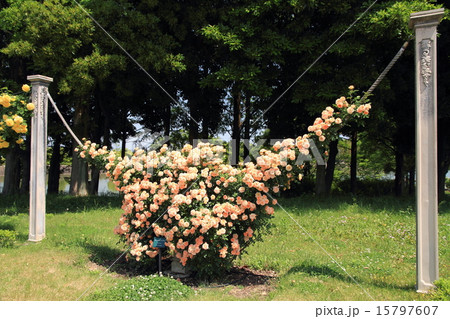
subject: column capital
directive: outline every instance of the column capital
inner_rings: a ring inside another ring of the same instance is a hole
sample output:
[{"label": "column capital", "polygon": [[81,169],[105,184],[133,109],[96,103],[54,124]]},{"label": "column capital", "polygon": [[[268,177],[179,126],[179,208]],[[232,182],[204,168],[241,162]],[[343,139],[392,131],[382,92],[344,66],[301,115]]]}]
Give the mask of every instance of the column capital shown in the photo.
[{"label": "column capital", "polygon": [[445,11],[444,8],[439,8],[441,9],[436,9],[412,13],[410,16],[409,27],[412,29],[424,27],[437,26],[445,15]]},{"label": "column capital", "polygon": [[40,82],[43,84],[48,86],[52,81],[53,83],[53,78],[41,75],[29,75],[28,77],[27,75],[27,80],[33,83],[34,82]]}]

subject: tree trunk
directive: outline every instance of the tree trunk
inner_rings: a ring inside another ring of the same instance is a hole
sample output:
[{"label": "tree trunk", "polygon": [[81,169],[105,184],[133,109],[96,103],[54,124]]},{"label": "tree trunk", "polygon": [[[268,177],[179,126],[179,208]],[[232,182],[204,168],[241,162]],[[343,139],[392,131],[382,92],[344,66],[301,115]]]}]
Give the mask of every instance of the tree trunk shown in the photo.
[{"label": "tree trunk", "polygon": [[89,182],[89,194],[92,195],[98,195],[98,191],[100,175],[100,169],[94,166],[91,166],[91,179]]},{"label": "tree trunk", "polygon": [[11,145],[7,152],[6,156],[5,173],[4,179],[3,194],[8,195],[17,194],[19,193],[20,179],[20,170],[19,149],[17,145]]},{"label": "tree trunk", "polygon": [[326,166],[324,165],[317,165],[316,168],[316,195],[322,195],[326,194],[326,182],[325,178],[326,174]]},{"label": "tree trunk", "polygon": [[245,161],[249,156],[250,152],[249,148],[250,146],[250,126],[251,106],[251,96],[248,96],[245,101],[245,117],[243,125],[244,125],[244,140],[246,140],[248,145],[244,144],[243,157]]},{"label": "tree trunk", "polygon": [[87,165],[84,160],[78,158],[77,153],[73,152],[72,168],[71,175],[71,181],[69,193],[76,196],[85,196],[89,195],[87,181],[88,183],[88,174]]},{"label": "tree trunk", "polygon": [[397,149],[396,148],[395,155],[395,159],[396,165],[395,172],[394,191],[396,196],[400,196],[402,195],[403,187],[403,170],[404,158],[403,153],[402,153]]},{"label": "tree trunk", "polygon": [[231,165],[237,165],[240,160],[240,143],[241,109],[241,100],[242,94],[240,90],[236,89],[233,95],[233,115],[232,138],[232,148],[231,161]]},{"label": "tree trunk", "polygon": [[[72,154],[72,163],[71,180],[69,194],[77,196],[88,196],[88,176],[87,163],[83,160],[79,158],[74,151]],[[74,131],[76,135],[80,138],[87,137],[88,118],[87,109],[82,105],[80,104],[76,106],[74,118]]]},{"label": "tree trunk", "polygon": [[325,194],[327,195],[331,194],[331,189],[334,176],[335,167],[336,163],[336,159],[338,152],[338,140],[337,140],[330,142],[329,147],[330,147],[329,156],[327,162],[325,178]]},{"label": "tree trunk", "polygon": [[415,190],[415,169],[413,166],[409,172],[409,189],[408,191],[409,195],[413,195]]},{"label": "tree trunk", "polygon": [[22,176],[21,180],[22,180],[20,187],[20,192],[21,194],[25,194],[29,193],[30,185],[30,173],[31,147],[31,143],[30,138],[26,138],[25,141],[25,150],[21,151],[20,152],[21,156],[22,170]]},{"label": "tree trunk", "polygon": [[[202,140],[206,140],[209,139],[211,130],[211,124],[210,115],[208,114],[203,114],[207,112],[203,111],[202,112],[201,118],[202,124],[202,128],[200,134],[199,132],[199,136]],[[199,105],[200,110],[208,110],[208,108],[212,106],[208,104],[206,106],[206,101],[204,102],[202,101],[205,105]],[[206,90],[202,90],[203,93]]]},{"label": "tree trunk", "polygon": [[440,120],[438,127],[439,131],[438,138],[438,195],[439,201],[444,200],[445,196],[445,187],[446,175],[449,169],[450,165],[450,148],[447,130],[448,130],[448,123],[444,123],[444,120]]},{"label": "tree trunk", "polygon": [[100,128],[99,133],[99,138],[103,137],[103,141],[101,144],[111,150],[111,138],[110,134],[111,130],[111,116],[109,108],[108,101],[104,96],[104,92],[98,87],[96,91],[96,96],[95,98],[100,110],[100,119],[98,120],[102,122],[101,130]]},{"label": "tree trunk", "polygon": [[196,141],[199,137],[198,131],[199,129],[198,124],[196,118],[198,118],[194,115],[196,115],[195,108],[193,103],[189,103],[189,110],[190,114],[189,121],[189,133],[188,131],[189,138],[189,142],[192,146],[193,145],[195,139]]},{"label": "tree trunk", "polygon": [[356,130],[352,133],[351,140],[351,151],[350,172],[350,187],[351,193],[355,194],[357,189],[357,132]]},{"label": "tree trunk", "polygon": [[61,135],[57,134],[54,138],[54,142],[52,150],[52,155],[50,161],[49,171],[48,176],[48,193],[54,194],[58,194],[59,190],[59,182],[61,170],[60,168],[61,160],[61,149],[60,151],[61,143]]},{"label": "tree trunk", "polygon": [[126,141],[127,135],[125,131],[122,132],[121,150],[121,157],[124,158],[126,154]]},{"label": "tree trunk", "polygon": [[439,162],[438,177],[438,195],[439,201],[441,201],[445,199],[445,187],[446,175],[450,167],[450,161],[445,161],[443,162]]},{"label": "tree trunk", "polygon": [[[164,135],[167,136],[165,137],[170,136],[171,128],[171,108],[169,103],[167,103],[165,109],[165,115],[163,120],[164,122]],[[169,144],[170,143],[170,139],[167,143]]]}]

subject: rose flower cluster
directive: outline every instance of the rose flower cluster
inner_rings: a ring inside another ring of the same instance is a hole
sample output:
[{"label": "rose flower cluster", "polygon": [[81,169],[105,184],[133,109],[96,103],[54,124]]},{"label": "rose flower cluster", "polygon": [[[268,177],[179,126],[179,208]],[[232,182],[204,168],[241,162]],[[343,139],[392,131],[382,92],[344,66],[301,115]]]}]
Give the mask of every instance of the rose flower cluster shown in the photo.
[{"label": "rose flower cluster", "polygon": [[[115,231],[129,247],[129,256],[138,261],[156,257],[159,249],[152,247],[155,237],[165,237],[166,253],[178,258],[183,265],[189,265],[202,276],[214,276],[231,266],[233,260],[243,252],[268,225],[270,219],[274,213],[278,193],[289,186],[292,180],[302,177],[301,172],[302,166],[298,165],[299,154],[308,155],[311,139],[324,142],[329,131],[336,131],[355,114],[361,114],[358,110],[360,106],[347,102],[346,98],[337,99],[335,107],[327,107],[309,129],[310,133],[294,139],[286,139],[275,144],[271,150],[262,149],[255,161],[233,166],[224,161],[225,147],[200,142],[196,147],[187,144],[180,150],[170,150],[166,145],[157,151],[136,150],[131,157],[119,158],[116,153],[87,140],[83,146],[76,149],[79,156],[106,169],[108,176],[123,196],[123,212]],[[363,112],[369,111],[369,104],[363,106]],[[350,107],[358,111],[349,111]]]},{"label": "rose flower cluster", "polygon": [[4,149],[8,148],[15,143],[21,145],[24,141],[23,137],[28,131],[28,123],[33,113],[34,108],[34,104],[28,103],[30,87],[26,84],[22,86],[22,92],[19,94],[13,94],[6,89],[2,89],[0,93],[0,149]]}]

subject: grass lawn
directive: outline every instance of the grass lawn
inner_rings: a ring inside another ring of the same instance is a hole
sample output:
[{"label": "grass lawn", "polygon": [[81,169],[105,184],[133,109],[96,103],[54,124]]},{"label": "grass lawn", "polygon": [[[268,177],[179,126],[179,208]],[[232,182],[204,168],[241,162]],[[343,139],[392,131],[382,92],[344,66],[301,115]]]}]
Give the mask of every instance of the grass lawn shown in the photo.
[{"label": "grass lawn", "polygon": [[[370,300],[425,300],[430,296],[415,293],[415,206],[413,198],[396,198],[392,197],[364,198],[341,197],[321,198],[306,196],[280,200],[281,208],[277,209],[270,234],[264,235],[264,240],[249,248],[235,264],[259,270],[274,270],[278,276],[266,284],[266,289],[259,290],[233,284],[222,286],[212,283],[201,286],[191,298],[197,300]],[[13,248],[0,248],[0,300],[75,300],[98,279],[103,270],[121,253],[123,246],[117,242],[118,237],[112,233],[121,213],[119,197],[100,197],[74,198],[66,196],[50,196],[47,200],[47,238],[39,243],[27,242],[28,232],[27,197],[10,197],[0,196],[0,229],[16,230],[20,237]],[[440,277],[450,278],[450,254],[448,242],[450,235],[450,195],[440,206],[439,227],[439,239]],[[108,288],[129,278],[113,271],[104,275],[91,291]]]},{"label": "grass lawn", "polygon": [[[112,232],[121,214],[120,206],[121,200],[117,197],[100,197],[74,198],[67,196],[51,196],[47,198],[46,239],[38,243],[28,242],[28,213],[26,197],[10,197],[0,196],[0,229],[16,230],[19,234],[19,239],[14,248],[0,248],[0,300],[76,300],[98,277],[104,268],[95,266],[94,261],[109,260],[120,254],[120,247],[117,243],[117,236]],[[95,288],[106,288],[123,278],[112,273],[106,275],[96,284]]]}]

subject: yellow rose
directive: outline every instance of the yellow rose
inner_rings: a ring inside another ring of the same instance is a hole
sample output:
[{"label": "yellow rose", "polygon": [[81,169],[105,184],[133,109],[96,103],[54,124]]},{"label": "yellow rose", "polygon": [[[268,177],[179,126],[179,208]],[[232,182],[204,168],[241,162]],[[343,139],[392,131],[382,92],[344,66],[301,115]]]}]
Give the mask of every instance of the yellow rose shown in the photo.
[{"label": "yellow rose", "polygon": [[9,147],[9,143],[5,141],[3,142],[1,142],[0,145],[0,149],[3,148],[8,148]]},{"label": "yellow rose", "polygon": [[16,141],[17,144],[21,144],[25,141],[21,138],[20,138]]},{"label": "yellow rose", "polygon": [[1,96],[0,97],[0,104],[1,104],[6,108],[8,108],[10,105],[11,99],[9,95],[5,95],[5,94]]},{"label": "yellow rose", "polygon": [[10,127],[14,126],[14,121],[11,119],[9,118],[5,120],[6,125]]},{"label": "yellow rose", "polygon": [[347,88],[350,90],[354,90],[354,86],[352,85],[351,85]]},{"label": "yellow rose", "polygon": [[23,122],[23,118],[19,116],[15,116],[14,118],[14,122],[20,124],[24,123]]},{"label": "yellow rose", "polygon": [[34,110],[35,107],[33,103],[28,103],[26,106],[26,108],[30,111]]},{"label": "yellow rose", "polygon": [[30,86],[26,84],[25,83],[22,87],[22,91],[27,92],[31,91],[30,90]]},{"label": "yellow rose", "polygon": [[15,132],[20,134],[22,130],[22,129],[21,125],[19,125],[15,124],[12,128]]}]

